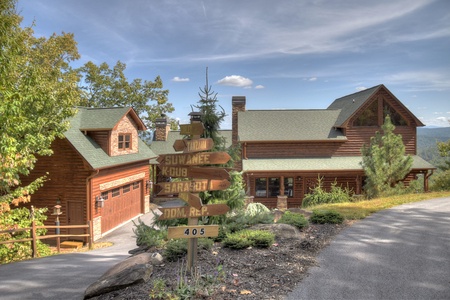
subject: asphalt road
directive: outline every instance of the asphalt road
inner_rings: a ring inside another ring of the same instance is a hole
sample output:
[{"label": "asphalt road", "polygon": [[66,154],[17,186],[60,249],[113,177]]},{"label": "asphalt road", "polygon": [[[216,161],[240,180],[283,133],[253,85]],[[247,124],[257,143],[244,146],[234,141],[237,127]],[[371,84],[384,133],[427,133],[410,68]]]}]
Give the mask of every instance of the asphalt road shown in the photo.
[{"label": "asphalt road", "polygon": [[450,299],[450,198],[440,198],[400,206],[377,213],[351,226],[338,235],[329,246],[321,252],[318,258],[318,266],[310,269],[310,275],[299,284],[286,300],[311,299],[331,299],[335,300],[344,299],[384,299],[407,300],[422,299]]},{"label": "asphalt road", "polygon": [[[114,265],[129,257],[128,251],[136,248],[136,241],[133,231],[134,225],[131,221],[101,239],[101,241],[108,241],[113,243],[114,245],[110,247],[79,253],[74,253],[47,257],[2,265],[0,265],[0,300],[38,300],[42,299],[69,300],[73,299],[78,300],[83,299],[84,293],[87,287],[95,281]],[[145,224],[151,225],[153,220],[153,215],[151,212],[140,217]],[[179,203],[175,202],[166,204],[165,206],[179,206]]]}]

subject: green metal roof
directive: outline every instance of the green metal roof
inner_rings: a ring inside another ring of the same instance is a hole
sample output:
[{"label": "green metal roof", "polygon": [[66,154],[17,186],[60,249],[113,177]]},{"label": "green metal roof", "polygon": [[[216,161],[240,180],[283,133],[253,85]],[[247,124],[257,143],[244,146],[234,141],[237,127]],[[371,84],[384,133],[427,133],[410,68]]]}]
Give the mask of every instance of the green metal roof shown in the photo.
[{"label": "green metal roof", "polygon": [[[282,159],[278,158],[272,159],[246,159],[242,160],[243,171],[246,172],[271,171],[363,171],[361,164],[362,160],[362,156],[352,156],[350,157],[337,157],[315,158],[290,158]],[[418,156],[413,156],[413,164],[412,169],[420,170],[429,169],[435,169],[435,167],[420,157]]]},{"label": "green metal roof", "polygon": [[340,130],[333,127],[340,113],[340,110],[322,110],[251,110],[238,113],[238,130],[240,142],[259,141],[297,141],[302,140],[306,141],[321,140],[341,140],[345,142],[346,138]]},{"label": "green metal roof", "polygon": [[[97,129],[103,128],[111,130],[124,115],[130,108],[98,109],[84,108],[78,108],[78,112],[70,121],[70,128],[64,134],[68,140],[93,169],[100,169],[149,159],[158,156],[138,137],[138,146],[139,152],[134,154],[129,154],[117,156],[110,156],[91,138],[82,132],[88,128]],[[98,120],[106,120],[106,125],[102,125]],[[90,120],[95,117],[97,120]],[[115,124],[111,121],[115,120]]]}]

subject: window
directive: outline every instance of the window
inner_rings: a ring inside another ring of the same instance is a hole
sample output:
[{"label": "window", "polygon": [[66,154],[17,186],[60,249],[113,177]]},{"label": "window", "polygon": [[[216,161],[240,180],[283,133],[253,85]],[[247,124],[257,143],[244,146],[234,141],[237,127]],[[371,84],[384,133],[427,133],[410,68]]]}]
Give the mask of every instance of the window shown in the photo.
[{"label": "window", "polygon": [[294,178],[290,177],[288,178],[284,178],[284,192],[285,196],[292,197],[293,197],[294,182]]},{"label": "window", "polygon": [[383,123],[387,114],[388,116],[389,114],[392,124],[395,126],[405,126],[408,124],[407,123],[403,117],[395,110],[385,101],[383,101]]},{"label": "window", "polygon": [[378,126],[378,101],[374,101],[368,108],[361,113],[355,121],[354,125],[357,126]]},{"label": "window", "polygon": [[112,197],[118,197],[120,194],[120,188],[114,188],[116,189],[112,189]]},{"label": "window", "polygon": [[255,196],[258,197],[267,197],[267,178],[256,178],[255,185],[255,191],[256,189]]},{"label": "window", "polygon": [[130,192],[130,184],[123,186],[122,191],[123,194]]},{"label": "window", "polygon": [[118,137],[118,149],[120,150],[124,150],[131,149],[131,134],[127,133],[129,134],[119,134]]},{"label": "window", "polygon": [[[277,197],[280,193],[280,188],[281,188],[280,184],[281,178],[279,177],[272,177],[268,178],[255,178],[255,197]],[[289,197],[293,197],[294,191],[294,178],[290,177],[286,177],[283,182],[284,190],[284,195]]]},{"label": "window", "polygon": [[140,184],[137,180],[137,182],[134,182],[133,185],[133,190],[138,189],[139,189]]},{"label": "window", "polygon": [[107,190],[106,192],[102,192],[101,194],[101,198],[103,198],[103,200],[107,200],[108,198],[109,193]]}]

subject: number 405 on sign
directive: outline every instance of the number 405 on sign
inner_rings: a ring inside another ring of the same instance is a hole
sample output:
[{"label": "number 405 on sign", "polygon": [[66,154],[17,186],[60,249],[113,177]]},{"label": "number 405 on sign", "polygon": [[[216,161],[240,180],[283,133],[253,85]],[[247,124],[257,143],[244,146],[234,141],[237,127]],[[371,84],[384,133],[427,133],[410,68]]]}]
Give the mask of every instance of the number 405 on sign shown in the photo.
[{"label": "number 405 on sign", "polygon": [[195,238],[210,237],[214,237],[218,236],[219,226],[217,225],[205,225],[203,226],[184,226],[172,227],[168,227],[168,238]]}]

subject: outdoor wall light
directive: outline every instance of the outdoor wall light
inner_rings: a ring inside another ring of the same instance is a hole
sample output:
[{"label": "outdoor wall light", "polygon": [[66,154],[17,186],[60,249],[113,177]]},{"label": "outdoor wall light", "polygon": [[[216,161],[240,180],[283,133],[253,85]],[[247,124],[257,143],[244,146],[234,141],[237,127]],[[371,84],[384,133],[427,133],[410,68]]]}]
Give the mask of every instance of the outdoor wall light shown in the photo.
[{"label": "outdoor wall light", "polygon": [[95,203],[97,208],[103,208],[104,206],[104,201],[105,201],[102,196],[96,196],[95,199]]}]

